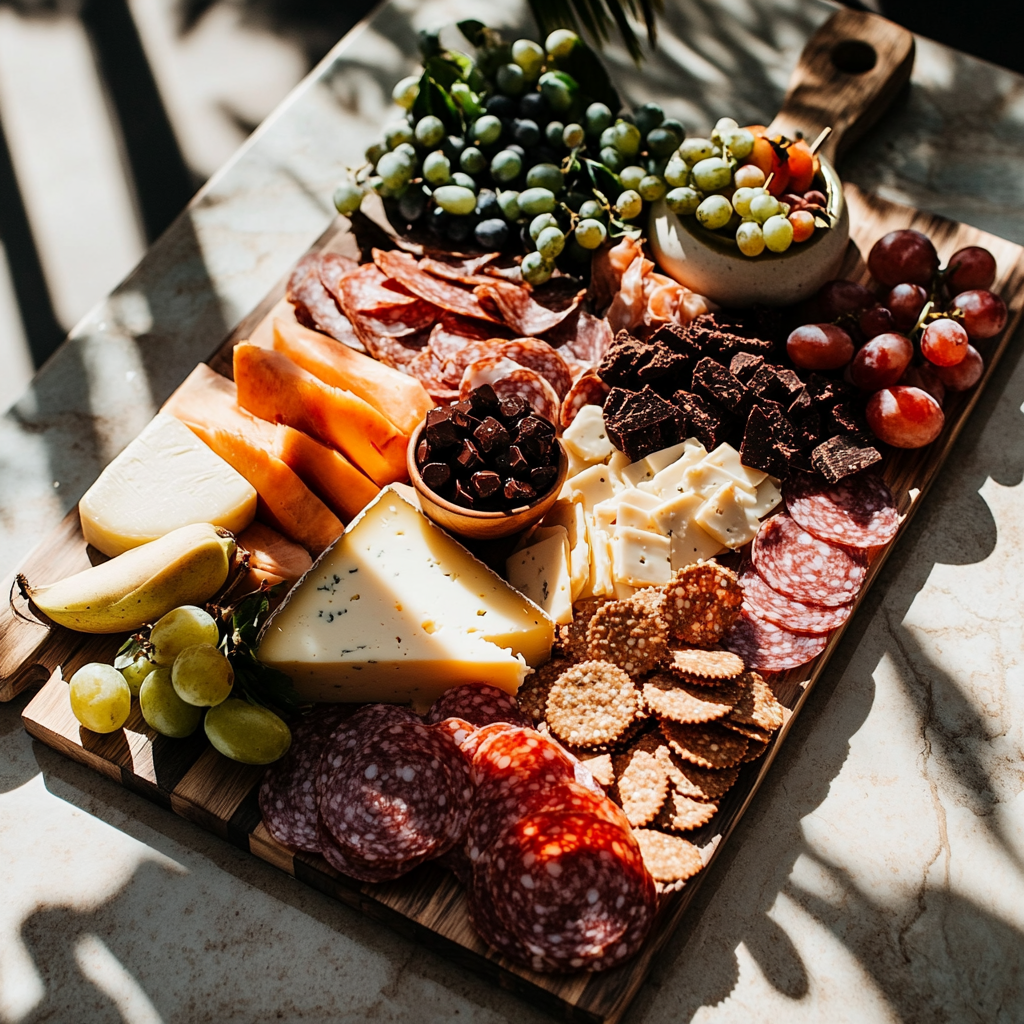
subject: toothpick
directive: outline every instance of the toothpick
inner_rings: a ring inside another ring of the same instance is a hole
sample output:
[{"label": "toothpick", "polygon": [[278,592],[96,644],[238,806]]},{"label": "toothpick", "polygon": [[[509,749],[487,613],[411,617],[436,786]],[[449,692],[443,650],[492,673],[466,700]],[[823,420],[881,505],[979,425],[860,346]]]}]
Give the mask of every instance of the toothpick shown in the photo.
[{"label": "toothpick", "polygon": [[762,188],[767,191],[774,177],[774,172],[770,172]]},{"label": "toothpick", "polygon": [[825,127],[810,147],[810,151],[812,155],[815,154],[818,149],[832,132],[832,127]]}]

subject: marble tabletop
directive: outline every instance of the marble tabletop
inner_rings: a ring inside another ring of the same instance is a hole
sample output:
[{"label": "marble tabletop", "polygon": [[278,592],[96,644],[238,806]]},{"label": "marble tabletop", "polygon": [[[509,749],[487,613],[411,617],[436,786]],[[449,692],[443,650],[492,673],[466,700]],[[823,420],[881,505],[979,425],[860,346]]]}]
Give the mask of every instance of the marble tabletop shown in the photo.
[{"label": "marble tabletop", "polygon": [[[1018,335],[918,515],[893,552],[751,807],[627,1016],[629,1022],[1018,1022],[1024,1019],[1024,670],[1021,663],[1024,548],[1024,372]],[[0,1021],[13,1022],[401,1021],[531,1022],[549,1019],[520,1000],[29,739],[19,724],[25,695],[0,709]],[[472,16],[510,29],[529,24],[519,0],[394,0],[346,37],[211,182],[119,288],[80,324],[0,425],[0,569],[6,575],[51,528],[175,386],[273,286],[331,221],[330,195],[341,166],[355,163],[388,115],[390,84],[413,68],[416,31]],[[844,177],[884,196],[959,219],[1024,244],[1024,79],[919,38],[913,81],[873,133],[845,158]],[[631,103],[655,99],[695,130],[728,113],[752,122],[771,119],[803,42],[833,9],[818,0],[669,0],[657,53],[638,71],[618,46],[603,55]]]}]

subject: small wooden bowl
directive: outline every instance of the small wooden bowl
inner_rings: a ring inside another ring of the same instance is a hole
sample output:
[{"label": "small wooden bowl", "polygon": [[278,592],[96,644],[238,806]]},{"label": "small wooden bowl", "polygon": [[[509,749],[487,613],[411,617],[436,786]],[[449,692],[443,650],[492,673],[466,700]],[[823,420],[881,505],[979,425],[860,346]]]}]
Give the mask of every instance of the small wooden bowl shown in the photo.
[{"label": "small wooden bowl", "polygon": [[434,522],[449,532],[474,540],[495,540],[523,531],[543,518],[557,499],[568,472],[568,458],[560,441],[556,439],[559,450],[558,476],[548,492],[530,504],[507,512],[497,511],[474,511],[451,502],[436,494],[424,483],[416,463],[416,450],[425,422],[419,425],[410,440],[407,452],[407,466],[410,480],[417,493],[424,513]]}]

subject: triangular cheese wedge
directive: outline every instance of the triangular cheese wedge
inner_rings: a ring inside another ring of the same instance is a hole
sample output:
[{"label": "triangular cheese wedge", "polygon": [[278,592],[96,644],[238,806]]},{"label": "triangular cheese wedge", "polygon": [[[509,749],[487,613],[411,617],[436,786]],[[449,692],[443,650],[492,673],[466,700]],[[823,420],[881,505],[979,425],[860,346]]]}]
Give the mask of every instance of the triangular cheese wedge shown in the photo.
[{"label": "triangular cheese wedge", "polygon": [[302,698],[315,701],[411,703],[422,710],[452,685],[483,681],[515,694],[530,665],[540,665],[549,658],[554,629],[552,620],[391,489],[386,489],[369,505],[294,588],[266,625],[258,650],[259,660],[288,674]]}]

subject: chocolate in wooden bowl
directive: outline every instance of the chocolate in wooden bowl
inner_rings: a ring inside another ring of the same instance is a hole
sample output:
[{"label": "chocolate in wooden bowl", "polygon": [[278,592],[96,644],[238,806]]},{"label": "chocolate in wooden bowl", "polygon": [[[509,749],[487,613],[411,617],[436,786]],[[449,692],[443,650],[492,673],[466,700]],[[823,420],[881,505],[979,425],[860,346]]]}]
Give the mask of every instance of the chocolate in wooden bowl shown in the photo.
[{"label": "chocolate in wooden bowl", "polygon": [[513,535],[530,527],[544,517],[557,499],[568,473],[568,459],[560,440],[555,439],[559,453],[558,474],[550,489],[531,503],[508,511],[482,511],[472,510],[443,498],[426,485],[416,464],[416,451],[420,437],[425,425],[425,420],[416,430],[410,440],[407,452],[407,466],[410,480],[416,491],[424,514],[442,528],[455,535],[474,540],[495,540]]},{"label": "chocolate in wooden bowl", "polygon": [[654,256],[662,270],[686,286],[725,306],[740,307],[756,304],[787,305],[808,297],[827,281],[836,277],[846,254],[849,236],[849,214],[835,165],[844,150],[875,123],[911,75],[914,57],[914,37],[900,26],[867,12],[841,9],[814,34],[802,51],[780,111],[765,134],[815,140],[826,127],[832,130],[819,148],[822,180],[815,187],[825,186],[831,228],[817,228],[809,241],[794,244],[782,254],[765,251],[757,257],[743,257],[733,238],[702,228],[693,217],[678,218],[662,201],[653,205],[648,233]]}]

